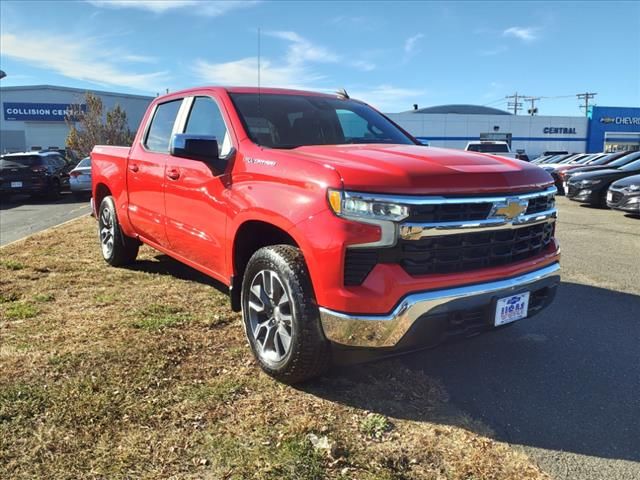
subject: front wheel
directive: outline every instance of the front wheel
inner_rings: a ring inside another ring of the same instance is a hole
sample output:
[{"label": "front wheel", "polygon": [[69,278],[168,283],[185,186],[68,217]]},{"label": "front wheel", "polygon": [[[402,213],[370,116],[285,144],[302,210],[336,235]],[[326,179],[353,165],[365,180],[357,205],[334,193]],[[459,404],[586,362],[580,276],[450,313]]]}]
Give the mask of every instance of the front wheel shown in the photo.
[{"label": "front wheel", "polygon": [[262,369],[268,374],[281,381],[291,384],[312,378],[324,372],[330,364],[330,346],[324,335],[320,324],[319,313],[304,259],[299,249],[288,245],[277,245],[262,248],[251,257],[244,274],[242,288],[242,308],[245,331],[252,350]]},{"label": "front wheel", "polygon": [[137,239],[125,236],[122,232],[118,222],[114,200],[112,196],[107,196],[102,201],[100,205],[98,219],[98,229],[102,255],[106,262],[113,266],[122,266],[131,263],[136,259],[140,245]]}]

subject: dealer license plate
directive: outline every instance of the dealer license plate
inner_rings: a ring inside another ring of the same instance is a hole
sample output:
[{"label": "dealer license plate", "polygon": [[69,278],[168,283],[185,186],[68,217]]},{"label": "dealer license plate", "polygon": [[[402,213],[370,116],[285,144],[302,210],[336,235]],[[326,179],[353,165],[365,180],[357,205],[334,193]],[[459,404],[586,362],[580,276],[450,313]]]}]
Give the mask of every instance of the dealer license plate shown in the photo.
[{"label": "dealer license plate", "polygon": [[498,299],[496,305],[496,310],[494,324],[496,326],[504,325],[527,317],[530,292],[524,292],[522,293]]},{"label": "dealer license plate", "polygon": [[613,202],[613,193],[611,192],[607,192],[606,200],[609,202]]},{"label": "dealer license plate", "polygon": [[23,186],[22,182],[11,182],[11,188],[19,188]]}]

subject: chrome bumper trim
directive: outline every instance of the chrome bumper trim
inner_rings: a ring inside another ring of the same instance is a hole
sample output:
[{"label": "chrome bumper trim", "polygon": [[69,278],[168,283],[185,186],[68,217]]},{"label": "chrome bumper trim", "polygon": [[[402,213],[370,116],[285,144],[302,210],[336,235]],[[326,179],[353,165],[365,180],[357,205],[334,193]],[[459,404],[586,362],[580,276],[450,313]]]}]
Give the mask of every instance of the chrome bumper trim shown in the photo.
[{"label": "chrome bumper trim", "polygon": [[544,223],[551,223],[555,221],[557,217],[557,209],[553,208],[545,211],[528,215],[522,215],[512,220],[504,218],[492,218],[483,220],[464,222],[450,222],[428,223],[423,224],[411,223],[401,224],[399,230],[400,237],[405,240],[418,240],[424,237],[465,233],[470,231],[477,232],[513,229]]},{"label": "chrome bumper trim", "polygon": [[[320,319],[326,337],[336,343],[349,346],[366,347],[394,347],[418,320],[426,315],[439,314],[457,310],[473,308],[485,305],[497,297],[505,296],[523,289],[533,291],[545,287],[557,285],[560,281],[560,266],[557,262],[549,266],[508,279],[435,291],[418,292],[405,297],[389,315],[355,315],[333,311],[322,307],[320,309]],[[422,320],[428,321],[427,317]]]}]

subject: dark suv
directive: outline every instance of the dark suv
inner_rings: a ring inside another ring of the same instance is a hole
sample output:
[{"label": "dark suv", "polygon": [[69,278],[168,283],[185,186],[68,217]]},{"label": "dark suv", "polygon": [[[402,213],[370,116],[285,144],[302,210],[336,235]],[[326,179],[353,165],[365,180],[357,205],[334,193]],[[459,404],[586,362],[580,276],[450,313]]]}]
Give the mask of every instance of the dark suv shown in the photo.
[{"label": "dark suv", "polygon": [[71,167],[62,155],[55,151],[45,151],[41,152],[29,152],[5,154],[0,157],[0,195],[5,198],[15,194],[26,194],[40,196],[45,196],[49,198],[57,198],[63,189],[69,189],[69,171]]}]

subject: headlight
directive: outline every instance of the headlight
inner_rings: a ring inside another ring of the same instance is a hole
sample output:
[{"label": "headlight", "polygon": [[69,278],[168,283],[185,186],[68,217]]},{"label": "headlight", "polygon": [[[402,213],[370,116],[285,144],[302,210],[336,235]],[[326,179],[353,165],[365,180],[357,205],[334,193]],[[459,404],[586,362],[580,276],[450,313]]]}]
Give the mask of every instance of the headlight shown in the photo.
[{"label": "headlight", "polygon": [[328,195],[329,205],[334,213],[345,218],[381,220],[393,221],[398,222],[409,216],[409,209],[407,206],[385,201],[377,198],[373,195],[367,195],[359,193],[328,189]]},{"label": "headlight", "polygon": [[600,179],[597,179],[593,180],[584,180],[580,181],[580,186],[583,187],[587,187],[595,185],[600,183],[603,181]]},{"label": "headlight", "polygon": [[640,184],[634,184],[627,187],[626,190],[630,192],[635,192],[640,191]]}]

